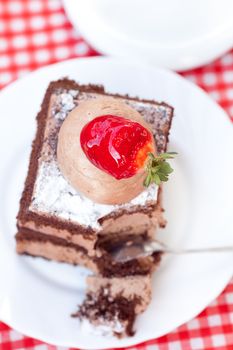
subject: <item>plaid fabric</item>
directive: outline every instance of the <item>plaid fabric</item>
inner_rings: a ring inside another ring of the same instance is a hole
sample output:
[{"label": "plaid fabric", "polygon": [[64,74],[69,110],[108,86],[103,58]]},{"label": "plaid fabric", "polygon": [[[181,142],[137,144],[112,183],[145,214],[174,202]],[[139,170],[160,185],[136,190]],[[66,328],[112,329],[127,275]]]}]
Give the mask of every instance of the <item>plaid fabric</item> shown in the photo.
[{"label": "plaid fabric", "polygon": [[[0,0],[0,88],[18,78],[39,67],[70,58],[92,56],[97,54],[72,27],[65,14],[60,0]],[[233,349],[233,280],[218,298],[196,318],[165,336],[130,348],[132,350],[188,350]],[[182,75],[197,84],[209,93],[226,111],[233,121],[233,50],[216,61],[204,67],[183,73]],[[17,349],[50,350],[61,349],[24,336],[0,322],[0,350]]]}]

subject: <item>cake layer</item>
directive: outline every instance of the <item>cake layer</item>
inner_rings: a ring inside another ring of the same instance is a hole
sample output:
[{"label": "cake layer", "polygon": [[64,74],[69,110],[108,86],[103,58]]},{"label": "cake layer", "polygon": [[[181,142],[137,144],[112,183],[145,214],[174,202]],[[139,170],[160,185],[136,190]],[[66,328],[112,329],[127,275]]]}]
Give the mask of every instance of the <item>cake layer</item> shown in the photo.
[{"label": "cake layer", "polygon": [[[20,229],[16,236],[17,246],[17,252],[20,254],[25,254],[42,257],[48,259],[71,264],[84,266],[105,277],[110,277],[114,276],[121,277],[131,275],[144,275],[152,272],[159,262],[161,257],[161,253],[155,253],[147,257],[135,259],[125,262],[117,262],[113,260],[110,253],[104,248],[98,247],[95,256],[89,256],[87,252],[84,248],[60,238],[43,234],[38,232],[27,229]],[[142,234],[143,238],[146,234]]]},{"label": "cake layer", "polygon": [[75,265],[79,265],[84,266],[90,269],[95,272],[98,272],[97,266],[95,262],[88,256],[86,250],[78,245],[70,243],[63,239],[52,236],[46,235],[24,228],[19,231],[16,235],[17,249],[17,254],[25,254],[36,257],[41,257],[50,260],[54,260],[59,262],[63,262]]},{"label": "cake layer", "polygon": [[56,150],[58,133],[63,121],[69,112],[82,101],[104,96],[111,96],[124,102],[137,110],[151,126],[154,135],[157,148],[159,152],[165,151],[171,122],[173,114],[173,108],[164,103],[158,103],[154,101],[142,100],[125,96],[107,94],[101,86],[83,86],[67,79],[51,83],[47,91],[39,114],[37,118],[38,126],[36,138],[33,145],[28,174],[18,216],[18,225],[67,239],[71,239],[73,243],[77,243],[89,250],[90,256],[98,234],[102,235],[126,230],[136,234],[144,229],[153,231],[159,224],[165,225],[162,216],[161,204],[158,200],[158,187],[154,184],[130,202],[122,205],[103,205],[94,203],[72,188],[63,177],[58,167],[56,157]]}]

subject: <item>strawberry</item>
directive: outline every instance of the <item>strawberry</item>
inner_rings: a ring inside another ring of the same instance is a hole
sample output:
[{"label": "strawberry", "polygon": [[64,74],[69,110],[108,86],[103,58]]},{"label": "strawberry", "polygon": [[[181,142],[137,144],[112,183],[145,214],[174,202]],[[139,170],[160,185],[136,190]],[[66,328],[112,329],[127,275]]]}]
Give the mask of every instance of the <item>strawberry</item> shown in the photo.
[{"label": "strawberry", "polygon": [[97,117],[84,126],[80,135],[80,140],[81,146],[85,154],[92,164],[98,168],[109,174],[118,180],[132,177],[141,170],[146,170],[147,174],[144,184],[147,188],[153,182],[158,184],[162,181],[168,181],[168,174],[173,170],[166,161],[167,158],[173,158],[171,153],[162,154],[157,156],[154,154],[155,150],[153,136],[149,130],[137,122],[121,117],[113,115],[105,115]]}]

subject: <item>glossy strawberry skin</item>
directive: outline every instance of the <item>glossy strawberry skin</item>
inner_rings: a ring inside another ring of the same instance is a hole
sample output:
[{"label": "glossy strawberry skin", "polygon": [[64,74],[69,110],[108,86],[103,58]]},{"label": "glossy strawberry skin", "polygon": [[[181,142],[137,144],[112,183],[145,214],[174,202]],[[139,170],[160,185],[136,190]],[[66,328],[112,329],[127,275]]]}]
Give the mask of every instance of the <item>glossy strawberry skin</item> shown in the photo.
[{"label": "glossy strawberry skin", "polygon": [[80,141],[82,149],[87,157],[95,166],[119,180],[131,177],[134,175],[144,166],[148,156],[148,152],[153,151],[153,144],[151,132],[140,124],[126,118],[112,115],[105,115],[97,117],[84,126],[80,135]]}]

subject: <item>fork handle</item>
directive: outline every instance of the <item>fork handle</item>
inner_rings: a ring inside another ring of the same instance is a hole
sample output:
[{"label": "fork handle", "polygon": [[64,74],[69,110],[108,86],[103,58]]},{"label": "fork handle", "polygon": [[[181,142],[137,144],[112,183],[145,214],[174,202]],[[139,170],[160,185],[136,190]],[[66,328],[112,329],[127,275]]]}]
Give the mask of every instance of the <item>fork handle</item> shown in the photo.
[{"label": "fork handle", "polygon": [[223,246],[221,247],[200,248],[182,249],[173,249],[165,248],[161,249],[161,253],[162,252],[170,254],[184,254],[203,253],[221,253],[232,252],[233,254],[233,246]]}]

